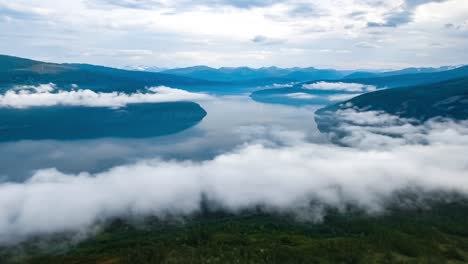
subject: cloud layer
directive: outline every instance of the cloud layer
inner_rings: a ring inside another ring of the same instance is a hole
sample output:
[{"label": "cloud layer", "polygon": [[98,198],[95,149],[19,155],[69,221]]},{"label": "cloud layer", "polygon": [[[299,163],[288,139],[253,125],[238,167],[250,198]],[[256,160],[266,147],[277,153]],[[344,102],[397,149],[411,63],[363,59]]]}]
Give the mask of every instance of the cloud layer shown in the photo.
[{"label": "cloud layer", "polygon": [[194,1],[180,0],[69,0],[65,1],[47,0],[42,1],[20,0],[14,1],[0,0],[0,28],[1,34],[0,48],[4,53],[58,62],[83,62],[113,66],[142,65],[169,67],[199,65],[222,66],[239,66],[244,65],[256,67],[276,65],[286,67],[302,66],[333,67],[342,69],[393,68],[465,64],[468,59],[464,48],[467,44],[467,35],[468,3],[464,0],[430,0],[426,1],[394,0],[345,0],[331,1],[299,0],[243,1],[213,0]]},{"label": "cloud layer", "polygon": [[145,93],[140,92],[129,94],[118,92],[105,93],[101,92],[97,92],[87,89],[79,89],[75,86],[76,90],[68,91],[60,90],[53,84],[44,84],[37,86],[17,86],[0,96],[0,107],[17,108],[22,108],[48,106],[77,106],[100,107],[108,107],[117,108],[122,107],[128,104],[145,103],[156,103],[165,102],[202,100],[211,98],[207,94],[186,92],[188,91],[162,86],[148,88]]},{"label": "cloud layer", "polygon": [[351,92],[357,93],[370,92],[374,91],[378,88],[377,87],[372,85],[367,85],[356,83],[331,82],[326,82],[322,81],[318,82],[309,84],[305,84],[302,86],[304,89],[323,90],[333,90]]},{"label": "cloud layer", "polygon": [[[77,174],[66,174],[52,168],[39,171],[24,183],[4,183],[0,185],[0,241],[7,242],[38,234],[47,234],[65,231],[76,232],[102,221],[121,216],[149,216],[186,215],[200,210],[200,200],[203,195],[216,206],[233,212],[258,206],[274,212],[303,212],[310,208],[312,202],[320,208],[327,206],[340,209],[353,205],[373,213],[385,210],[385,205],[395,192],[409,188],[424,191],[455,191],[468,195],[468,162],[465,157],[468,149],[468,123],[445,120],[433,121],[418,125],[381,113],[372,112],[363,114],[349,111],[342,117],[358,121],[360,125],[345,125],[352,134],[344,139],[351,147],[341,147],[333,145],[309,143],[299,134],[279,129],[270,135],[288,143],[281,146],[262,143],[253,143],[205,161],[164,161],[157,159],[142,160],[130,165],[118,166],[104,172],[92,174],[85,172]],[[308,217],[313,220],[320,220],[323,212],[315,208]]]}]

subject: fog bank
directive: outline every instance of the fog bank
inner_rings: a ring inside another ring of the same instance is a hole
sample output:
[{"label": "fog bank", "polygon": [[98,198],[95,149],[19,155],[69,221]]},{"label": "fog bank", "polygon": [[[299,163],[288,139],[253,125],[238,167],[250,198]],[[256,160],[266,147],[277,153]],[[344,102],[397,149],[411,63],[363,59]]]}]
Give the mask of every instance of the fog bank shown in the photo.
[{"label": "fog bank", "polygon": [[145,103],[159,103],[164,102],[187,101],[205,100],[210,98],[209,95],[201,93],[194,93],[179,89],[162,86],[148,88],[146,91],[129,94],[121,92],[111,92],[107,93],[101,92],[97,92],[87,89],[79,89],[76,85],[74,90],[69,91],[61,90],[53,83],[34,86],[16,86],[12,89],[7,91],[2,95],[0,95],[0,107],[21,108],[58,106],[56,105],[69,106],[108,107],[117,108],[122,107],[128,104]]},{"label": "fog bank", "polygon": [[[234,212],[259,205],[273,212],[301,212],[312,203],[340,209],[350,204],[372,213],[384,210],[385,204],[395,192],[409,188],[417,188],[423,191],[442,191],[468,194],[468,122],[455,122],[448,120],[429,121],[423,124],[416,124],[379,112],[360,113],[348,112],[344,116],[363,124],[359,126],[344,122],[342,126],[351,133],[344,139],[350,147],[308,142],[302,133],[280,129],[270,132],[271,140],[278,139],[285,141],[281,145],[258,141],[245,145],[241,145],[233,151],[217,155],[213,159],[202,161],[164,161],[157,158],[141,160],[133,164],[118,166],[99,173],[65,174],[53,168],[37,171],[32,178],[22,183],[4,183],[0,185],[0,241],[6,242],[36,234],[47,234],[65,231],[76,231],[88,228],[97,222],[121,216],[146,216],[187,215],[200,210],[200,200],[202,195],[221,208]],[[322,212],[316,211],[309,217],[313,220],[320,220]]]}]

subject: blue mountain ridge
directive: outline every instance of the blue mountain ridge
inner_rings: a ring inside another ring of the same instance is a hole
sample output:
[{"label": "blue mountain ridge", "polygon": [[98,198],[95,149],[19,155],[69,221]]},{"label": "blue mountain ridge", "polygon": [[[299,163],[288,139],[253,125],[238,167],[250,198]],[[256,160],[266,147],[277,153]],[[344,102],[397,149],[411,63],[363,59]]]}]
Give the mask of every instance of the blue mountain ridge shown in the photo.
[{"label": "blue mountain ridge", "polygon": [[[192,102],[168,102],[159,103],[130,104],[124,107],[117,108],[76,106],[53,106],[47,107],[15,108],[0,106],[0,141],[37,140],[66,140],[89,139],[106,137],[125,138],[141,138],[161,136],[179,132],[195,125],[203,119],[207,113],[200,105]],[[201,80],[164,74],[121,70],[107,67],[84,64],[64,64],[48,63],[8,56],[0,56],[0,94],[17,85],[37,85],[47,83],[54,83],[62,90],[72,89],[73,84],[99,92],[111,92],[116,91],[128,93],[134,92],[149,86],[165,85],[183,87],[211,86],[216,83]]]}]

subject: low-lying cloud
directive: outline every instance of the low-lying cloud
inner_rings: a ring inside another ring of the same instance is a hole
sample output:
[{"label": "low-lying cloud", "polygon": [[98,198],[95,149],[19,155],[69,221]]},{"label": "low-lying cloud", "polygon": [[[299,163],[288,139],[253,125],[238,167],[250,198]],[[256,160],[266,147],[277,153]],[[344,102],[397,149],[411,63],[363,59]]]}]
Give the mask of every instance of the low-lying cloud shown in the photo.
[{"label": "low-lying cloud", "polygon": [[352,92],[360,93],[365,92],[369,92],[377,90],[377,87],[372,85],[368,85],[356,83],[333,82],[327,82],[322,81],[318,82],[309,84],[304,84],[303,87],[304,89],[323,90],[334,90]]},{"label": "low-lying cloud", "polygon": [[361,95],[360,93],[356,94],[343,94],[331,95],[326,98],[330,101],[336,102],[337,101],[345,101],[355,97]]},{"label": "low-lying cloud", "polygon": [[309,99],[313,99],[318,97],[315,95],[310,94],[306,93],[298,92],[297,93],[293,93],[285,94],[284,96],[289,98],[298,99],[305,99],[303,100]]},{"label": "low-lying cloud", "polygon": [[[416,188],[423,191],[440,191],[468,193],[468,161],[466,157],[468,150],[468,122],[456,122],[448,120],[433,120],[420,124],[379,112],[361,113],[349,111],[342,113],[343,121],[341,125],[351,133],[343,139],[350,147],[311,143],[297,132],[281,130],[270,134],[290,143],[279,146],[257,143],[252,143],[205,161],[165,161],[158,159],[145,159],[130,165],[118,166],[107,171],[94,174],[89,173],[67,174],[52,168],[38,171],[24,183],[4,183],[0,185],[0,242],[6,242],[26,238],[31,235],[46,234],[67,231],[76,231],[91,227],[98,222],[124,216],[149,216],[186,215],[199,211],[202,196],[220,208],[234,212],[259,206],[273,212],[290,212],[307,210],[312,202],[321,206],[342,209],[351,204],[369,212],[379,212],[385,209],[385,204],[396,192],[409,188]],[[312,219],[319,220],[322,216],[320,211],[313,211]]]},{"label": "low-lying cloud", "polygon": [[209,95],[201,93],[194,93],[179,89],[176,89],[164,86],[150,87],[146,91],[128,94],[121,92],[113,92],[107,93],[101,92],[97,92],[87,89],[80,89],[74,84],[75,89],[70,91],[60,90],[56,85],[52,84],[44,84],[36,86],[17,86],[0,96],[0,107],[19,108],[57,106],[57,105],[68,106],[108,107],[117,108],[126,106],[127,104],[171,102],[180,101],[192,101],[210,99]]}]

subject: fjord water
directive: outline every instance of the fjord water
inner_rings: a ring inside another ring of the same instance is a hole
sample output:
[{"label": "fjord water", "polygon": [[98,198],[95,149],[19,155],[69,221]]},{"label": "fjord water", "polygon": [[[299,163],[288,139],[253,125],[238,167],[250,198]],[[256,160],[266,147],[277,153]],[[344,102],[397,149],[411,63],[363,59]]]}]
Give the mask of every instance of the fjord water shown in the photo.
[{"label": "fjord water", "polygon": [[[0,144],[0,155],[4,161],[0,165],[0,181],[25,181],[38,169],[54,168],[67,173],[89,172],[93,173],[103,171],[116,166],[132,163],[144,159],[208,160],[218,155],[250,143],[284,144],[296,138],[316,142],[326,142],[324,136],[319,133],[314,122],[314,107],[295,107],[266,104],[255,102],[247,96],[220,96],[200,103],[175,103],[148,105],[131,105],[123,109],[79,108],[70,107],[61,113],[53,109],[38,111],[34,109],[23,110],[23,120],[28,117],[31,127],[18,127],[12,130],[0,130],[3,140]],[[88,125],[92,125],[92,130],[82,129]],[[50,119],[50,113],[55,113],[54,118]],[[9,116],[7,120],[13,121],[13,117]],[[277,135],[283,129],[285,134]],[[6,117],[5,111],[0,113]],[[187,117],[186,112],[192,114]]]}]

